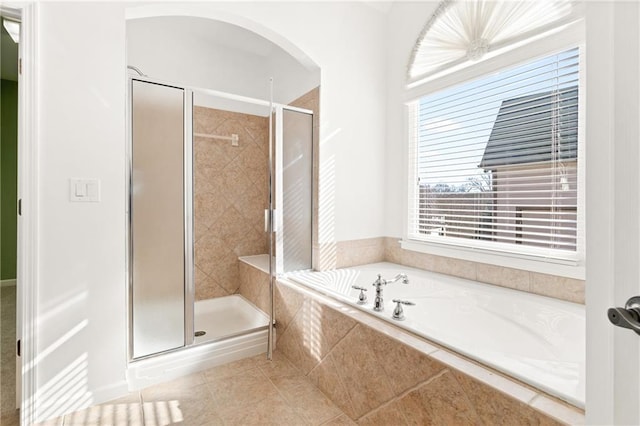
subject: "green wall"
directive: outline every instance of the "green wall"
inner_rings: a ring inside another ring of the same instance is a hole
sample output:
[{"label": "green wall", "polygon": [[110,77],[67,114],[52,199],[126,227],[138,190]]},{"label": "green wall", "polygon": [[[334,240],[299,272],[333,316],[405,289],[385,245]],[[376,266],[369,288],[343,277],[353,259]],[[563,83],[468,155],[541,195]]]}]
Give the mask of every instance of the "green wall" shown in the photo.
[{"label": "green wall", "polygon": [[17,144],[18,86],[17,82],[2,79],[0,87],[0,211],[0,280],[16,279],[17,214]]}]

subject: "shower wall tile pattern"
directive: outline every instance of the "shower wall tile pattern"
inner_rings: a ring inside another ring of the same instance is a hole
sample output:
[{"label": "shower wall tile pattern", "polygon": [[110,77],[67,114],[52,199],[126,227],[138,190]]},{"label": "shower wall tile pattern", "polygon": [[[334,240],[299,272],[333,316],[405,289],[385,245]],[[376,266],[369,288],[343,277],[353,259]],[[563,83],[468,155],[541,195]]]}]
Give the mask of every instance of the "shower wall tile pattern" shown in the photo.
[{"label": "shower wall tile pattern", "polygon": [[283,354],[348,416],[350,420],[363,425],[456,424],[533,425],[584,424],[584,412],[509,378],[419,338],[402,334],[393,326],[324,296],[290,283],[279,280],[276,286],[275,297],[278,352]]},{"label": "shower wall tile pattern", "polygon": [[196,300],[220,297],[236,293],[239,287],[238,257],[266,253],[268,249],[267,235],[264,231],[264,210],[268,205],[268,118],[195,106],[194,111],[194,133],[223,136],[239,135],[239,146],[232,146],[231,141],[194,136],[193,154],[194,158],[194,247]]},{"label": "shower wall tile pattern", "polygon": [[266,313],[270,311],[270,306],[269,287],[270,283],[269,274],[244,261],[241,259],[238,264],[239,268],[239,285],[238,293],[240,294],[264,312]]}]

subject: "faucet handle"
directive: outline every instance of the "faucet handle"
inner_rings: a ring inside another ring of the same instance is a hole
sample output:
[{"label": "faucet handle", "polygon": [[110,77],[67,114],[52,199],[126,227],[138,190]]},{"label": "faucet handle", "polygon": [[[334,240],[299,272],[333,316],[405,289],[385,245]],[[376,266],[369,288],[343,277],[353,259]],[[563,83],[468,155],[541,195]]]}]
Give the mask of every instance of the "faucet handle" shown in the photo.
[{"label": "faucet handle", "polygon": [[398,299],[393,299],[393,302],[397,304],[393,312],[392,317],[392,318],[396,320],[401,321],[405,319],[404,311],[403,310],[402,305],[413,306],[415,305],[415,303],[410,301]]},{"label": "faucet handle", "polygon": [[367,297],[365,293],[367,290],[366,288],[354,285],[353,284],[352,288],[358,290],[360,290],[360,293],[358,299],[357,304],[362,305],[366,304],[367,302]]},{"label": "faucet handle", "polygon": [[382,285],[386,285],[387,284],[386,280],[382,278],[381,274],[377,274],[377,278],[376,279],[372,285],[378,289],[380,289]]}]

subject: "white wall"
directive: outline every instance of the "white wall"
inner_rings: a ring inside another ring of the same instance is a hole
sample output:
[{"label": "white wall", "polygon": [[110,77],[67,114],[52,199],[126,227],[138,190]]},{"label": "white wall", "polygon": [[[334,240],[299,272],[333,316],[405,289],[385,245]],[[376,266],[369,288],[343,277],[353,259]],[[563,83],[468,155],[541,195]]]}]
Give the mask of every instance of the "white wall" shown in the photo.
[{"label": "white wall", "polygon": [[[38,50],[37,72],[39,80],[37,99],[39,114],[38,160],[39,164],[39,237],[37,345],[37,392],[39,417],[49,417],[77,407],[117,396],[126,390],[125,373],[126,362],[125,245],[125,95],[124,12],[122,8],[98,3],[92,4],[43,3],[39,5]],[[101,203],[69,203],[69,177],[96,178],[101,180]]]},{"label": "white wall", "polygon": [[[43,3],[39,5],[38,51],[39,159],[39,256],[37,289],[38,295],[38,343],[37,391],[40,417],[49,417],[123,393],[126,366],[125,175],[125,23],[126,3]],[[360,3],[228,3],[158,5],[158,9],[227,19],[252,26],[272,38],[289,42],[321,67],[321,165],[326,181],[320,186],[329,205],[322,206],[326,239],[349,240],[383,235],[384,214],[385,138],[385,15]],[[68,177],[90,177],[102,179],[102,199],[100,203],[68,203]],[[136,13],[154,13],[152,6],[145,4]]]},{"label": "white wall", "polygon": [[150,77],[186,85],[216,90],[265,100],[269,99],[269,78],[274,77],[274,102],[287,103],[318,86],[320,79],[318,67],[305,67],[284,51],[265,39],[259,40],[249,32],[226,23],[198,17],[170,16],[127,20],[127,63],[136,66]]},{"label": "white wall", "polygon": [[385,184],[386,203],[385,228],[385,236],[399,237],[403,236],[403,227],[405,214],[407,206],[406,198],[407,154],[405,130],[405,111],[404,107],[406,78],[407,67],[413,47],[422,29],[439,4],[438,1],[424,2],[394,2],[389,13],[387,27],[388,31],[387,62],[387,141],[385,158],[387,163]]}]

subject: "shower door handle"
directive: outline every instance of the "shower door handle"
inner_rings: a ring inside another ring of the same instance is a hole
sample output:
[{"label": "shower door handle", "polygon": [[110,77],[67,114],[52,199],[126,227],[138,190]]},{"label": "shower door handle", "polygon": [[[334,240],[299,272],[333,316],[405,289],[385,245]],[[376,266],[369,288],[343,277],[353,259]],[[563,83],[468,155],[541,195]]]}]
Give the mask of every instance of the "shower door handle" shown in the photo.
[{"label": "shower door handle", "polygon": [[629,299],[626,303],[624,308],[619,307],[609,308],[607,314],[611,323],[617,326],[633,330],[636,334],[640,335],[640,296],[636,296]]},{"label": "shower door handle", "polygon": [[273,223],[272,230],[273,232],[277,232],[280,227],[280,225],[277,220],[276,210],[272,210],[266,209],[264,211],[264,232],[269,232],[269,225]]}]

